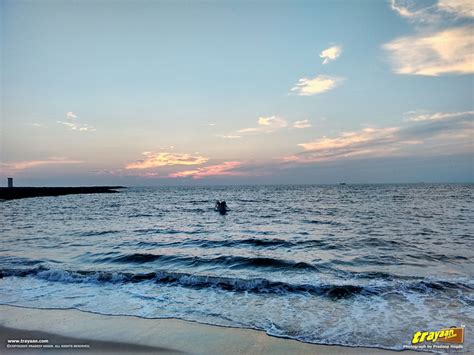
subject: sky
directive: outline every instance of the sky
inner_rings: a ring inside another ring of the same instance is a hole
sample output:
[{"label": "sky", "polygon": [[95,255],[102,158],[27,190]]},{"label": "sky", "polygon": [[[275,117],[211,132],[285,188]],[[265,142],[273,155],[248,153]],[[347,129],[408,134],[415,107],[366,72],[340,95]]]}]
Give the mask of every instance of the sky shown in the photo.
[{"label": "sky", "polygon": [[130,186],[240,184],[293,184],[435,182],[474,182],[473,147],[474,4],[471,0],[397,1],[362,0],[358,1],[86,1],[4,0],[0,2],[1,73],[0,184],[5,186],[7,177],[14,177],[17,186],[116,184]]}]

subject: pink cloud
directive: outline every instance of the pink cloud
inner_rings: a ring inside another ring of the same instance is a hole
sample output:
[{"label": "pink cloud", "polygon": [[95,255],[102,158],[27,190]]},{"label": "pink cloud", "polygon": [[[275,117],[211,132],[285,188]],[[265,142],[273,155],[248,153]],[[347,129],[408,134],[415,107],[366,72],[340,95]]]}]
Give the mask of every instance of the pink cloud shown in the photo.
[{"label": "pink cloud", "polygon": [[213,165],[192,170],[183,171],[170,174],[169,177],[174,178],[179,178],[190,177],[194,179],[198,179],[211,176],[240,176],[245,174],[238,171],[234,171],[234,169],[242,165],[242,162],[234,161],[229,162],[224,162],[221,164]]},{"label": "pink cloud", "polygon": [[35,160],[23,161],[7,163],[0,163],[1,169],[7,172],[12,172],[17,171],[24,170],[40,166],[49,165],[79,164],[84,162],[82,161],[56,157],[43,160]]},{"label": "pink cloud", "polygon": [[333,138],[322,138],[311,142],[298,144],[304,149],[303,153],[283,157],[282,161],[288,163],[311,163],[365,156],[375,157],[388,155],[397,152],[401,147],[409,145],[419,144],[423,143],[418,140],[399,137],[401,129],[398,127],[389,127],[387,128],[365,128],[359,131],[343,132],[337,137]]},{"label": "pink cloud", "polygon": [[399,131],[399,128],[395,127],[388,128],[366,128],[360,131],[352,132],[343,132],[340,137],[332,138],[324,138],[311,142],[298,144],[308,151],[314,151],[323,152],[329,150],[347,147],[380,139],[387,139],[392,138],[395,133]]},{"label": "pink cloud", "polygon": [[473,111],[441,113],[424,114],[411,117],[412,123],[404,127],[389,127],[381,128],[371,127],[349,132],[343,132],[332,138],[324,137],[310,142],[298,144],[305,151],[280,158],[283,163],[310,163],[341,160],[356,157],[381,157],[420,154],[431,154],[435,152],[445,152],[448,148],[452,151],[465,152],[471,150],[473,129],[472,119]]},{"label": "pink cloud", "polygon": [[196,155],[178,153],[160,152],[143,152],[142,154],[146,158],[126,165],[125,169],[146,169],[178,165],[199,165],[204,163],[208,161],[207,157]]}]

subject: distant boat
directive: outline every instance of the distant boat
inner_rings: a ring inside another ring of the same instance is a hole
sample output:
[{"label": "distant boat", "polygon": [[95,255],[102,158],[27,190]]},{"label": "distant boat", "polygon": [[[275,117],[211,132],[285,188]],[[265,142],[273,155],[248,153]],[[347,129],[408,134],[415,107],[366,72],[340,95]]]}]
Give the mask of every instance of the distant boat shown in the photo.
[{"label": "distant boat", "polygon": [[343,185],[341,186],[348,185],[344,182],[342,182],[338,185]]}]

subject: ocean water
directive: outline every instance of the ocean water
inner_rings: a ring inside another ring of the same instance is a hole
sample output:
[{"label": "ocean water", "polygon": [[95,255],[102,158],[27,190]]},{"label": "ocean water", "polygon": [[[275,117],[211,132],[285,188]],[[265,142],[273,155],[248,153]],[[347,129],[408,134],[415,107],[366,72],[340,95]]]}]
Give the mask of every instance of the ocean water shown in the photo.
[{"label": "ocean water", "polygon": [[[271,335],[297,339],[305,342],[400,349],[409,343],[414,332],[466,325],[467,329],[464,350],[472,349],[473,339],[468,333],[474,322],[474,271],[473,184],[406,184],[396,185],[276,186],[128,188],[117,194],[74,195],[6,201],[0,203],[0,303],[41,308],[72,308],[106,314],[132,315],[150,318],[175,317],[209,324],[260,329]],[[231,209],[227,215],[221,215],[213,210],[214,199],[225,199]]]}]

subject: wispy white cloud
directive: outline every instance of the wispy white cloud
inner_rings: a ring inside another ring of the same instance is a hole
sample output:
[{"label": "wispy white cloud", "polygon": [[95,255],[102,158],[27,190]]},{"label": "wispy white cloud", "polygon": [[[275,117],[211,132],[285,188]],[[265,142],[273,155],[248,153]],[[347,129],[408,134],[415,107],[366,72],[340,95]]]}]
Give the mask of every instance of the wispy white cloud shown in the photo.
[{"label": "wispy white cloud", "polygon": [[287,127],[287,121],[282,118],[274,116],[269,116],[267,117],[259,117],[257,123],[259,124],[255,127],[245,128],[237,130],[237,133],[242,134],[247,134],[268,133],[272,133],[280,129]]},{"label": "wispy white cloud", "polygon": [[412,0],[391,0],[390,5],[391,9],[401,16],[412,22],[417,22],[427,24],[436,22],[440,20],[440,14],[437,13],[437,9],[436,5],[425,6],[427,4],[423,2],[419,2]]},{"label": "wispy white cloud", "polygon": [[309,120],[306,119],[304,120],[295,121],[293,124],[293,128],[302,129],[306,128],[310,128],[311,126],[311,122],[310,124]]},{"label": "wispy white cloud", "polygon": [[72,130],[84,132],[89,131],[96,131],[95,127],[86,124],[82,124],[74,122],[57,121],[57,123],[63,124],[64,125],[68,127]]},{"label": "wispy white cloud", "polygon": [[68,119],[72,119],[73,120],[78,118],[78,116],[73,112],[68,112],[67,111],[66,116]]},{"label": "wispy white cloud", "polygon": [[225,139],[238,139],[243,137],[240,135],[217,135],[217,137]]},{"label": "wispy white cloud", "polygon": [[199,165],[204,163],[208,161],[208,158],[199,155],[195,155],[184,153],[155,152],[147,151],[142,153],[145,158],[132,163],[127,164],[124,169],[147,169],[179,165]]},{"label": "wispy white cloud", "polygon": [[35,127],[43,127],[43,125],[39,123],[25,123],[25,125]]},{"label": "wispy white cloud", "polygon": [[55,121],[58,123],[68,127],[72,130],[82,132],[92,131],[96,131],[95,127],[92,126],[87,124],[81,123],[77,121],[79,117],[78,115],[77,115],[73,112],[67,112],[66,115],[67,121]]},{"label": "wispy white cloud", "polygon": [[320,75],[313,78],[303,78],[299,79],[298,83],[290,90],[301,96],[310,96],[323,93],[333,89],[340,85],[345,79],[344,78],[325,75]]},{"label": "wispy white cloud", "polygon": [[391,9],[401,16],[412,22],[427,25],[438,24],[445,19],[453,16],[456,18],[470,18],[474,17],[474,4],[472,0],[440,0],[431,4],[423,1],[411,0],[391,0],[390,5]]},{"label": "wispy white cloud", "polygon": [[433,33],[410,36],[398,38],[384,45],[383,48],[389,52],[395,72],[401,74],[436,76],[446,74],[470,74],[474,73],[474,26],[465,26],[463,27],[452,28]]},{"label": "wispy white cloud", "polygon": [[416,11],[412,11],[406,6],[400,4],[399,1],[393,0],[391,0],[390,5],[391,9],[399,14],[399,15],[403,17],[410,18],[416,16]]},{"label": "wispy white cloud", "polygon": [[323,60],[322,65],[326,64],[336,59],[341,55],[342,51],[342,46],[333,46],[324,50],[320,53],[320,58],[324,59]]},{"label": "wispy white cloud", "polygon": [[460,117],[474,117],[474,111],[452,112],[443,112],[429,113],[425,113],[421,114],[416,111],[409,115],[408,120],[414,122],[428,121],[441,120]]},{"label": "wispy white cloud", "polygon": [[274,116],[268,116],[266,117],[259,117],[257,121],[257,126],[253,127],[239,129],[235,133],[219,135],[216,136],[225,139],[238,139],[244,136],[262,134],[266,134],[273,133],[280,130],[285,129],[294,128],[299,129],[310,128],[311,124],[308,119],[296,121],[290,124],[284,119],[280,117]]}]

